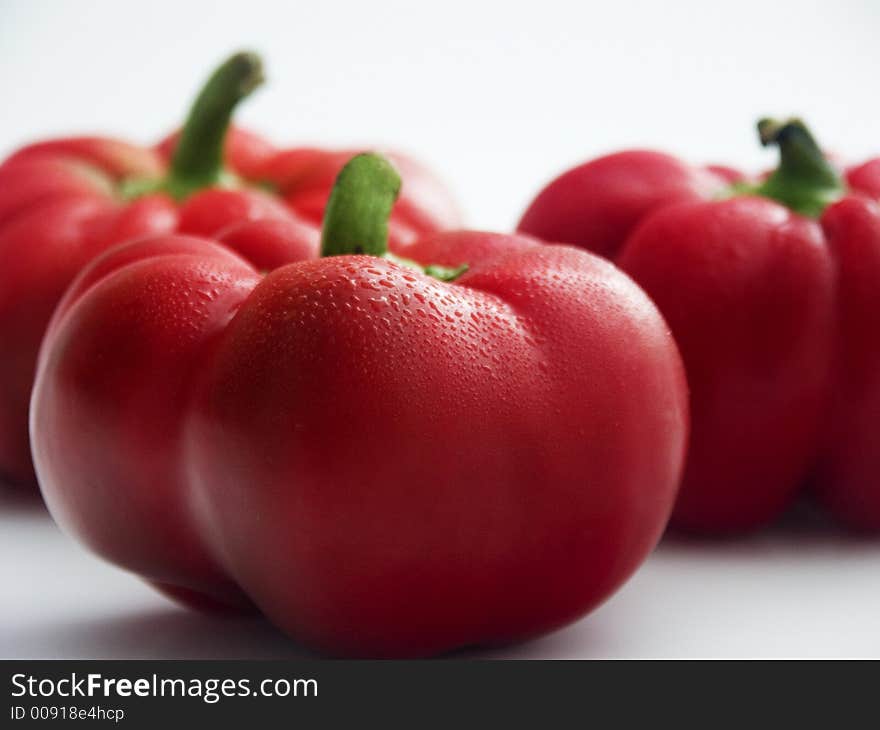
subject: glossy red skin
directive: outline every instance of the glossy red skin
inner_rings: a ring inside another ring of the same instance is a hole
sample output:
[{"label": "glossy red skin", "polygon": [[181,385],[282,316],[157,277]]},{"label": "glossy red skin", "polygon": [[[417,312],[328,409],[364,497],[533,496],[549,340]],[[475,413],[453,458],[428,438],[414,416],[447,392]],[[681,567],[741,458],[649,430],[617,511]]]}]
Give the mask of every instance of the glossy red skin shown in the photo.
[{"label": "glossy red skin", "polygon": [[880,199],[880,158],[874,158],[861,164],[850,167],[845,171],[845,178],[847,183],[852,189],[860,192],[874,199]]},{"label": "glossy red skin", "polygon": [[291,262],[302,261],[316,258],[320,243],[320,232],[307,223],[293,219],[266,219],[235,223],[219,231],[217,237],[219,241],[235,251],[260,271],[267,272]]},{"label": "glossy red skin", "polygon": [[819,225],[767,199],[741,197],[675,205],[652,214],[628,239],[617,262],[647,291],[669,322],[685,362],[691,394],[692,432],[686,469],[673,520],[677,526],[696,531],[729,532],[753,528],[770,521],[789,505],[812,467],[828,391],[833,319],[833,263]]},{"label": "glossy red skin", "polygon": [[648,150],[628,150],[601,157],[567,171],[547,185],[529,206],[520,221],[518,231],[547,241],[573,244],[612,259],[617,255],[626,238],[648,213],[672,203],[703,199],[719,191],[725,185],[722,178],[706,170],[692,167],[670,155]]},{"label": "glossy red skin", "polygon": [[439,233],[414,242],[409,252],[421,260],[471,266],[455,283],[443,283],[383,259],[349,255],[282,266],[264,278],[227,249],[196,238],[158,237],[117,247],[82,273],[59,308],[43,347],[31,414],[36,464],[47,503],[59,523],[106,558],[157,582],[179,598],[243,605],[249,599],[280,627],[305,643],[333,654],[418,657],[467,645],[506,642],[538,634],[570,622],[599,604],[631,574],[659,539],[674,500],[687,438],[687,394],[680,358],[664,320],[641,290],[616,268],[582,251],[502,234]]},{"label": "glossy red skin", "polygon": [[[301,259],[305,248],[317,255],[318,224],[333,180],[312,172],[315,160],[333,160],[324,167],[338,171],[340,153],[321,150],[310,151],[308,164],[292,165],[289,151],[281,151],[250,132],[232,128],[226,140],[227,167],[246,180],[274,183],[274,194],[253,189],[220,190],[211,188],[194,194],[180,206],[164,196],[152,195],[127,204],[119,197],[119,183],[130,178],[159,178],[165,173],[175,140],[173,135],[153,150],[106,138],[70,138],[37,143],[17,151],[0,166],[0,292],[0,340],[3,344],[0,360],[0,482],[31,483],[34,479],[27,429],[27,411],[39,344],[50,316],[63,291],[83,265],[115,243],[145,235],[176,231],[213,236],[238,223],[270,220],[283,221],[286,244],[278,245],[277,234],[269,232],[264,243],[252,228],[246,240],[239,234],[226,240],[229,246],[241,240],[245,255],[258,254],[253,263],[263,268]],[[407,189],[391,220],[391,246],[400,248],[417,235],[458,224],[457,211],[444,189],[422,168],[404,157],[397,156]],[[307,196],[299,214],[299,195]]]},{"label": "glossy red skin", "polygon": [[838,266],[838,299],[833,394],[813,490],[821,501],[844,525],[863,530],[880,531],[880,383],[880,337],[878,333],[878,313],[880,309],[880,205],[867,199],[848,198],[832,206],[825,212],[822,221]]},{"label": "glossy red skin", "polygon": [[[126,175],[126,164],[133,175],[152,173],[160,161],[114,142],[105,147],[88,140],[70,140],[68,144],[42,145],[18,153],[0,167],[0,258],[4,263],[0,270],[0,439],[0,480],[25,483],[34,481],[27,430],[28,405],[39,345],[53,308],[77,271],[121,236],[134,236],[171,230],[177,219],[170,201],[151,196],[130,207],[119,206],[110,196],[117,176]],[[104,168],[97,168],[99,159]]]},{"label": "glossy red skin", "polygon": [[[705,183],[706,171],[655,153],[629,152],[601,158],[564,175],[539,194],[520,224],[520,230],[539,236],[548,218],[563,211],[563,219],[553,223],[566,241],[608,254],[645,289],[666,317],[681,349],[691,389],[692,427],[687,467],[672,522],[678,528],[707,533],[726,533],[755,528],[770,521],[789,505],[814,463],[828,392],[833,343],[834,261],[820,226],[772,201],[749,197],[714,200],[724,186]],[[619,224],[612,230],[598,217],[616,208]],[[729,181],[735,174],[715,167],[715,179]]]}]

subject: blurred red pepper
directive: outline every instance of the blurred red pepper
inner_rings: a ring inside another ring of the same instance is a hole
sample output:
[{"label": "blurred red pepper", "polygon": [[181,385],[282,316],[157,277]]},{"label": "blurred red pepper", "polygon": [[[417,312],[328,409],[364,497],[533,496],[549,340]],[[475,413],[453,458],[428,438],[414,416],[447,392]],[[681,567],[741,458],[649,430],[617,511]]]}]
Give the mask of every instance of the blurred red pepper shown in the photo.
[{"label": "blurred red pepper", "polygon": [[[511,641],[553,629],[584,614],[615,590],[645,558],[664,528],[678,485],[687,433],[687,396],[682,365],[668,328],[643,291],[609,263],[571,247],[546,246],[525,237],[463,231],[427,235],[406,248],[425,268],[387,253],[387,220],[401,181],[383,157],[358,155],[341,172],[326,212],[321,259],[282,266],[264,277],[227,248],[194,236],[160,235],[114,248],[82,272],[59,306],[41,352],[32,410],[35,461],[48,506],[60,524],[106,558],[143,575],[180,600],[195,605],[256,605],[280,627],[312,646],[343,654],[398,656],[430,654],[469,644]],[[257,221],[238,231],[253,243],[268,233]]]},{"label": "blurred red pepper", "polygon": [[[827,208],[821,220],[837,264],[837,301],[834,360],[830,408],[825,418],[817,472],[812,480],[815,494],[825,506],[845,524],[861,530],[880,531],[880,329],[878,325],[880,309],[880,207],[875,200],[851,195]],[[873,186],[865,179],[864,190],[873,195],[880,195],[880,185]],[[859,177],[848,175],[849,184],[854,185]],[[876,160],[871,164],[880,173],[880,161]]]},{"label": "blurred red pepper", "polygon": [[[272,219],[285,233],[257,248],[242,240],[242,253],[260,268],[267,269],[317,251],[320,218],[335,175],[351,153],[318,149],[278,150],[256,135],[234,128],[227,134],[234,107],[263,81],[261,63],[254,54],[240,52],[223,64],[207,82],[195,103],[178,142],[175,134],[153,150],[106,138],[69,138],[37,143],[17,151],[0,166],[0,304],[0,479],[29,483],[33,477],[27,429],[27,410],[39,344],[52,311],[67,286],[83,265],[116,242],[143,235],[177,231],[211,236],[240,222]],[[403,245],[421,234],[458,224],[458,214],[447,192],[420,165],[401,155],[391,155],[409,184],[392,217],[391,246]],[[235,246],[241,240],[232,234],[228,242]]]},{"label": "blurred red pepper", "polygon": [[875,329],[880,303],[880,210],[868,197],[880,195],[880,160],[846,171],[847,187],[799,120],[779,124],[765,119],[758,127],[764,144],[778,144],[782,158],[777,170],[753,184],[728,168],[696,169],[666,155],[641,151],[618,153],[589,162],[562,175],[543,190],[524,214],[518,230],[555,242],[570,242],[610,257],[648,291],[669,323],[681,350],[690,382],[693,425],[685,478],[672,521],[679,526],[709,532],[747,529],[768,521],[785,508],[813,471],[819,450],[818,493],[840,518],[855,526],[880,528],[880,337]]}]

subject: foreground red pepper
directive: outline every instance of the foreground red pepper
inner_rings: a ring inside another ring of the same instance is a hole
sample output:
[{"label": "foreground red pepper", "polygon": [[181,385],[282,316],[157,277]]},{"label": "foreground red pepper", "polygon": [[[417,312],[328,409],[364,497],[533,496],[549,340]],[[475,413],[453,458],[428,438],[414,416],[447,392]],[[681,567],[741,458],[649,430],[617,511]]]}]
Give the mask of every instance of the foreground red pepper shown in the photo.
[{"label": "foreground red pepper", "polygon": [[759,125],[763,143],[780,146],[781,165],[762,182],[751,185],[729,170],[710,172],[653,152],[627,152],[602,158],[569,171],[546,187],[526,211],[518,230],[554,241],[571,242],[610,257],[645,288],[668,320],[683,354],[690,386],[693,426],[685,477],[672,522],[682,527],[711,533],[750,528],[769,521],[785,508],[812,474],[819,454],[818,494],[838,516],[852,526],[880,528],[880,342],[875,325],[880,302],[880,210],[867,197],[880,195],[880,160],[847,171],[848,191],[800,121],[779,124],[766,120]]},{"label": "foreground red pepper", "polygon": [[43,347],[32,408],[35,461],[48,506],[61,525],[106,558],[141,574],[181,600],[201,605],[256,605],[278,625],[307,644],[338,654],[407,656],[431,654],[470,644],[508,642],[550,630],[583,615],[614,591],[644,559],[664,529],[680,477],[687,431],[687,389],[677,349],[661,316],[639,288],[610,264],[575,248],[542,245],[528,238],[477,232],[438,233],[422,238],[407,249],[426,269],[386,255],[387,221],[400,181],[383,157],[361,154],[343,169],[328,207],[321,259],[283,266],[264,278],[231,251],[208,240],[176,235],[157,236],[116,248],[84,270],[60,305]]},{"label": "foreground red pepper", "polygon": [[[234,107],[263,80],[259,58],[246,53],[233,56],[210,78],[193,107],[179,145],[175,134],[154,150],[106,138],[71,138],[33,144],[18,151],[0,166],[0,343],[0,481],[28,482],[33,480],[27,429],[27,411],[38,348],[48,320],[63,291],[83,265],[113,244],[137,236],[176,231],[210,236],[244,221],[271,219],[276,229],[285,231],[272,242],[263,237],[257,249],[241,236],[231,235],[227,240],[262,270],[301,258],[305,251],[317,256],[320,220],[334,177],[351,153],[316,149],[278,150],[257,136],[238,129],[226,134]],[[392,216],[392,246],[404,245],[420,234],[459,224],[456,210],[445,190],[418,164],[401,155],[391,155],[409,185]]]}]

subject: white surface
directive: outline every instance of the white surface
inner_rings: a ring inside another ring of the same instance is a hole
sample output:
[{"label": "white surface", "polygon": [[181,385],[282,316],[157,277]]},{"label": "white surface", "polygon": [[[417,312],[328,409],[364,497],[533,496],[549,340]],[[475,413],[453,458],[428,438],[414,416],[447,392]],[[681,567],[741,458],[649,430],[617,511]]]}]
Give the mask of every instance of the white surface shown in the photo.
[{"label": "white surface", "polygon": [[[801,509],[777,528],[751,537],[724,541],[666,540],[630,582],[596,612],[570,627],[534,641],[491,651],[472,650],[452,656],[507,658],[821,657],[880,657],[880,542],[844,536]],[[260,619],[211,619],[178,607],[151,590],[138,579],[98,560],[61,534],[38,503],[11,499],[7,494],[0,503],[0,586],[4,586],[0,615],[0,658],[303,658],[311,655]]]},{"label": "white surface", "polygon": [[[214,63],[238,47],[252,47],[266,55],[270,83],[243,108],[239,119],[281,142],[372,143],[410,150],[435,167],[456,190],[474,226],[509,229],[540,184],[564,167],[605,150],[634,145],[663,147],[695,161],[735,162],[750,167],[772,164],[773,154],[758,149],[752,125],[758,116],[802,114],[825,145],[851,158],[879,152],[880,97],[875,92],[880,53],[877,36],[880,5],[872,0],[710,3],[586,3],[558,0],[528,3],[445,0],[441,3],[334,1],[285,3],[237,2],[61,2],[0,0],[0,84],[7,100],[0,118],[0,153],[45,134],[103,131],[149,143],[180,121],[192,94]],[[496,656],[880,656],[880,543],[847,538],[808,520],[743,540],[717,543],[666,542],[627,586],[589,619],[538,641],[492,653]],[[301,650],[262,622],[209,620],[176,608],[132,577],[94,559],[60,534],[40,509],[5,499],[0,508],[0,657],[281,657],[301,655]]]}]

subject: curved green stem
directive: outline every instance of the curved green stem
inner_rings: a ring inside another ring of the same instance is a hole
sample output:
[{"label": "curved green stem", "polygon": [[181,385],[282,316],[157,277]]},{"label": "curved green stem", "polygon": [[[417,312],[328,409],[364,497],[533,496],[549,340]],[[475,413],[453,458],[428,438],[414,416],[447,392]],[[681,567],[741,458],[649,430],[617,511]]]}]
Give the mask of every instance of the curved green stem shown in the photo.
[{"label": "curved green stem", "polygon": [[804,123],[798,119],[792,119],[782,122],[771,119],[761,119],[757,126],[760,139],[764,146],[775,145],[779,148],[780,160],[778,167],[766,180],[754,189],[755,193],[777,200],[799,213],[810,216],[818,217],[828,205],[841,197],[846,190],[841,178],[828,161]]},{"label": "curved green stem", "polygon": [[388,248],[388,220],[401,188],[401,179],[393,167],[383,156],[373,153],[365,153],[354,156],[340,171],[330,195],[325,211],[322,236],[321,256],[329,256],[351,254],[366,254],[384,257]]},{"label": "curved green stem", "polygon": [[435,265],[423,266],[413,261],[395,255],[388,251],[388,221],[401,188],[401,179],[391,163],[377,153],[362,153],[352,158],[338,174],[325,210],[322,234],[321,257],[341,255],[370,255],[384,258],[417,270],[442,281],[452,281],[465,272],[469,266],[448,267]]},{"label": "curved green stem", "polygon": [[256,54],[249,52],[240,52],[227,59],[209,78],[194,102],[182,131],[171,162],[170,173],[163,187],[177,199],[184,198],[196,190],[214,185],[221,181],[224,172],[223,163],[224,141],[235,107],[264,81],[262,61]]}]

